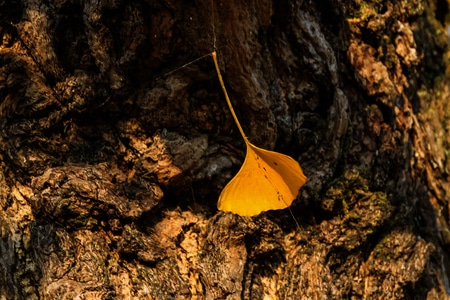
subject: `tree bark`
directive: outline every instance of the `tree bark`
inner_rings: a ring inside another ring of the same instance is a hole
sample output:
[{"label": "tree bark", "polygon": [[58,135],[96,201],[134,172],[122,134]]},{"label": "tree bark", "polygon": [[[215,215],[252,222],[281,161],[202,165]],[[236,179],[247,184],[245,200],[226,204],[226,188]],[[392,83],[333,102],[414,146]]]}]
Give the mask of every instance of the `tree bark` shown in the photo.
[{"label": "tree bark", "polygon": [[[446,299],[450,297],[450,187],[449,183],[450,111],[449,51],[445,20],[448,9],[447,1],[285,1],[154,0],[150,1],[71,1],[16,0],[0,2],[0,196],[0,299]],[[221,190],[238,170],[246,152],[224,100],[209,52],[217,48],[220,66],[235,109],[252,144],[287,154],[299,161],[308,179],[290,210],[270,211],[251,218],[217,211],[216,202]]]}]

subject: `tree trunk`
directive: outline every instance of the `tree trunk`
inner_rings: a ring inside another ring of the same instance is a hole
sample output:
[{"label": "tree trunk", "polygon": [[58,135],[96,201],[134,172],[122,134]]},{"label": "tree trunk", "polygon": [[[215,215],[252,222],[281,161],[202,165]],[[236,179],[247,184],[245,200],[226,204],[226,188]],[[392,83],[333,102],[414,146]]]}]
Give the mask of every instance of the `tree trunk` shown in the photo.
[{"label": "tree trunk", "polygon": [[[0,299],[404,299],[445,299],[450,297],[449,161],[450,137],[450,91],[448,38],[444,23],[449,4],[445,0],[425,1],[278,1],[160,0],[72,1],[14,0],[0,2],[0,190]],[[299,161],[308,179],[290,210],[270,211],[251,218],[217,211],[216,203],[221,190],[239,169],[246,151],[223,97],[210,54],[217,49],[221,71],[236,111],[252,144],[287,154]]]}]

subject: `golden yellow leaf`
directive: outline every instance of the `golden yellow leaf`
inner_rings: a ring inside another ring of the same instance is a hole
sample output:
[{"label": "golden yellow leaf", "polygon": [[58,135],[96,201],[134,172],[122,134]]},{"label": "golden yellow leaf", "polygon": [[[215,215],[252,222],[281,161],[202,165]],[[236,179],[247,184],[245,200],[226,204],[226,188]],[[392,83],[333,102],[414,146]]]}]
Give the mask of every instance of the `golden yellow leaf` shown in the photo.
[{"label": "golden yellow leaf", "polygon": [[286,155],[257,147],[249,142],[244,133],[235,113],[225,87],[217,61],[216,52],[212,53],[219,80],[232,115],[247,146],[247,152],[243,165],[237,174],[227,185],[221,193],[218,203],[218,210],[227,211],[243,216],[253,216],[268,210],[284,209],[290,206],[292,202],[297,196],[299,189],[307,181],[298,162]]},{"label": "golden yellow leaf", "polygon": [[241,168],[237,174],[227,185],[222,191],[219,198],[218,205],[219,210],[232,212],[242,216],[253,216],[268,210],[284,209],[290,206],[292,202],[296,197],[301,186],[306,182],[306,178],[297,162],[289,156],[279,153],[259,148],[248,142],[245,160]]}]

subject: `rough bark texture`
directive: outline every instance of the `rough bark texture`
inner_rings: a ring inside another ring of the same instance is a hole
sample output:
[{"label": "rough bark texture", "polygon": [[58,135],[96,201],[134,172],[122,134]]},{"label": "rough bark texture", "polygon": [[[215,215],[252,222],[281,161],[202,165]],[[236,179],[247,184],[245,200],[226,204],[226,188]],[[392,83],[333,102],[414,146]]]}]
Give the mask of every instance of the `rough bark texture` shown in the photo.
[{"label": "rough bark texture", "polygon": [[[425,1],[333,0],[307,1],[116,0],[111,1],[85,0],[16,0],[0,2],[0,192],[0,299],[438,299],[450,298],[449,160],[450,138],[450,94],[448,38],[444,22],[448,7],[444,0]],[[289,211],[272,211],[250,219],[217,211],[215,204],[221,190],[242,164],[245,150],[222,95],[210,56],[181,68],[178,67],[212,51],[215,43],[228,89],[250,140],[257,145],[291,155],[300,162],[309,180],[291,209],[301,228],[296,226]]]}]

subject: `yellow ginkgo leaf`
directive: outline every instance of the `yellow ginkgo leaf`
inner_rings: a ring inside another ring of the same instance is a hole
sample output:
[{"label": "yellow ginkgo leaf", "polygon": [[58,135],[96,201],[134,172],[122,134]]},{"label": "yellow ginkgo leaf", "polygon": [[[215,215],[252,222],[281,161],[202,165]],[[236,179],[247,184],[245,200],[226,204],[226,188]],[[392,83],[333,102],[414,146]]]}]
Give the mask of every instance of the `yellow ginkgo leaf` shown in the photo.
[{"label": "yellow ginkgo leaf", "polygon": [[237,174],[227,185],[223,190],[219,198],[218,205],[219,210],[232,212],[244,216],[253,216],[268,210],[284,209],[290,206],[292,202],[296,197],[301,186],[307,181],[298,162],[289,156],[257,147],[248,141],[238,120],[228,96],[220,71],[217,60],[216,52],[212,53],[219,80],[232,115],[247,146],[247,152],[243,165]]},{"label": "yellow ginkgo leaf", "polygon": [[295,160],[288,156],[283,154],[259,148],[250,143],[247,143],[247,151],[244,163],[237,174],[227,185],[222,191],[219,198],[218,205],[219,210],[232,212],[242,216],[252,216],[268,210],[284,209],[290,206],[292,202],[296,197],[301,186],[305,183],[306,179],[299,165]]}]

